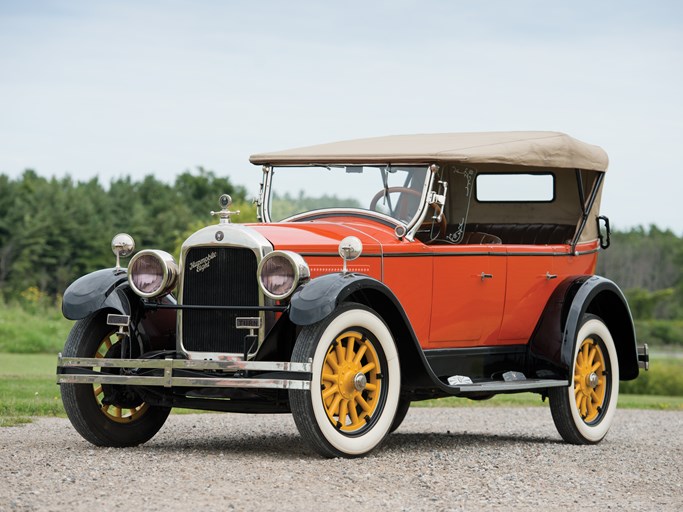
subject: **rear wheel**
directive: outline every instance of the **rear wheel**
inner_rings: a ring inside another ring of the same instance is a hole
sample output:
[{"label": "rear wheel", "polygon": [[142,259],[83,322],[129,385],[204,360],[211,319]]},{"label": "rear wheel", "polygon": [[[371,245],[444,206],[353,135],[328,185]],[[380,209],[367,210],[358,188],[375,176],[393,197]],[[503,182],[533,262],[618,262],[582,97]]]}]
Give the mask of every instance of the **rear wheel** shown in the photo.
[{"label": "rear wheel", "polygon": [[[163,425],[170,412],[170,408],[151,406],[143,401],[132,387],[97,383],[93,384],[60,384],[63,404],[70,421],[83,438],[97,446],[122,447],[138,445],[145,442],[154,436]],[[63,351],[64,357],[120,358],[121,342],[115,330],[106,323],[103,315],[95,315],[76,322],[69,335]]]},{"label": "rear wheel", "polygon": [[311,390],[290,390],[290,404],[295,422],[304,440],[316,451],[326,457],[352,457],[364,455],[378,446],[389,432],[395,416],[399,400],[400,382],[400,371],[398,355],[391,333],[380,317],[373,311],[359,304],[348,303],[341,306],[326,319],[303,329],[298,337],[292,356],[292,362],[307,362],[312,359]]},{"label": "rear wheel", "polygon": [[574,444],[595,444],[602,440],[609,430],[616,410],[619,387],[619,369],[615,346],[611,335],[607,327],[599,317],[592,315],[586,315],[577,336],[573,360],[573,383],[567,388],[549,388],[550,407],[553,419],[559,433],[565,441]]}]

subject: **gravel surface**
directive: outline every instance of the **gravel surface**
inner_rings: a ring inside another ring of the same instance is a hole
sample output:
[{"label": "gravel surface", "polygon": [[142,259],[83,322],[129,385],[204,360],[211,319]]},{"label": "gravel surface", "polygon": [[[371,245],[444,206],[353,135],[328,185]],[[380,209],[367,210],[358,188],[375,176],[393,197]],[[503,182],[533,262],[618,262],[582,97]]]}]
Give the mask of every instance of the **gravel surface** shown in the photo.
[{"label": "gravel surface", "polygon": [[122,509],[171,511],[176,510],[335,510],[547,510],[551,508],[566,510],[683,510],[683,412],[619,410],[607,439],[597,446],[580,447],[563,444],[556,432],[548,408],[412,408],[402,426],[374,453],[364,458],[324,460],[305,450],[290,415],[264,415],[208,414],[172,415],[156,437],[143,446],[127,449],[97,449],[80,438],[66,419],[40,418],[32,424],[0,429],[0,511],[56,510],[87,511]]}]

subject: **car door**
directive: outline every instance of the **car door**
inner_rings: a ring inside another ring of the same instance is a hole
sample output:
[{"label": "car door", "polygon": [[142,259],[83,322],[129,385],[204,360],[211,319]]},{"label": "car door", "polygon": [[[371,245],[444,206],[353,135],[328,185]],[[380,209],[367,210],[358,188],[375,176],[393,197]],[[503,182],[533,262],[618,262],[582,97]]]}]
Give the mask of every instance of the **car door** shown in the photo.
[{"label": "car door", "polygon": [[499,245],[437,245],[429,247],[433,258],[433,285],[429,348],[467,347],[491,344],[498,338],[504,305],[507,261],[505,250]]}]

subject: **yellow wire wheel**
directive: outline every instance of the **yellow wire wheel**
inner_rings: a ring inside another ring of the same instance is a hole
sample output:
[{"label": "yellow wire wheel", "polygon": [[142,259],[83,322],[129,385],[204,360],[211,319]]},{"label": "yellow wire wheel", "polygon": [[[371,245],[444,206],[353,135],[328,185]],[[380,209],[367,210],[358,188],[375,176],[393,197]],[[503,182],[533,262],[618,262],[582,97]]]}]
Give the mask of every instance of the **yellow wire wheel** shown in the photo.
[{"label": "yellow wire wheel", "polygon": [[[144,402],[138,401],[134,403],[124,404],[106,404],[102,402],[105,396],[105,388],[102,384],[96,383],[93,386],[93,393],[99,409],[106,418],[112,421],[125,424],[130,423],[142,417],[148,409],[148,405]],[[118,335],[112,331],[103,338],[95,353],[95,358],[105,358],[115,345],[120,342]],[[116,346],[113,351],[117,352]]]},{"label": "yellow wire wheel", "polygon": [[[74,428],[85,439],[96,446],[121,447],[134,446],[145,442],[155,435],[163,425],[172,408],[145,402],[132,386],[106,384],[99,382],[95,378],[96,384],[60,384],[60,390],[65,411]],[[106,311],[76,321],[66,341],[63,351],[64,357],[88,357],[117,359],[121,357],[122,340],[113,328],[106,323]],[[94,367],[93,371],[103,374],[119,374],[120,368]]]},{"label": "yellow wire wheel", "polygon": [[579,348],[575,364],[574,375],[574,391],[576,408],[584,422],[589,423],[595,421],[603,409],[606,395],[607,372],[604,355],[601,346],[592,338],[586,338]]},{"label": "yellow wire wheel", "polygon": [[336,428],[345,433],[352,433],[361,430],[371,422],[380,402],[382,387],[382,365],[375,345],[368,335],[355,330],[350,330],[342,333],[331,343],[324,359],[321,380],[321,391],[324,408],[329,419]]},{"label": "yellow wire wheel", "polygon": [[392,334],[386,323],[375,311],[364,305],[348,302],[340,305],[324,319],[304,327],[299,334],[291,358],[292,362],[308,362],[311,366],[311,389],[290,389],[289,403],[298,430],[309,447],[326,457],[356,457],[364,455],[378,447],[389,432],[395,417],[400,397],[401,373],[398,351]]},{"label": "yellow wire wheel", "polygon": [[602,319],[594,315],[586,314],[577,330],[570,377],[568,386],[549,388],[548,393],[553,420],[562,438],[571,444],[594,444],[601,441],[608,432],[615,414],[619,389],[619,367],[615,344],[609,329]]}]

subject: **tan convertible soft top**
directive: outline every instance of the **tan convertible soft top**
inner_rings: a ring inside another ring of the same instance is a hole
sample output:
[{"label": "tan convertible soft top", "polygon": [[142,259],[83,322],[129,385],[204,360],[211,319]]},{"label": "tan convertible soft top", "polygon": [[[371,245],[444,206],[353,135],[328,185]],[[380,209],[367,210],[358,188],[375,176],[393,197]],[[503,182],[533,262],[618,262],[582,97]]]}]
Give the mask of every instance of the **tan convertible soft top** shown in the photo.
[{"label": "tan convertible soft top", "polygon": [[426,163],[439,162],[483,163],[538,167],[577,169],[605,171],[608,165],[608,156],[602,148],[587,144],[560,132],[536,131],[519,131],[515,132],[486,132],[396,135],[336,142],[275,152],[251,155],[250,160],[253,164],[283,165],[306,164]]}]

